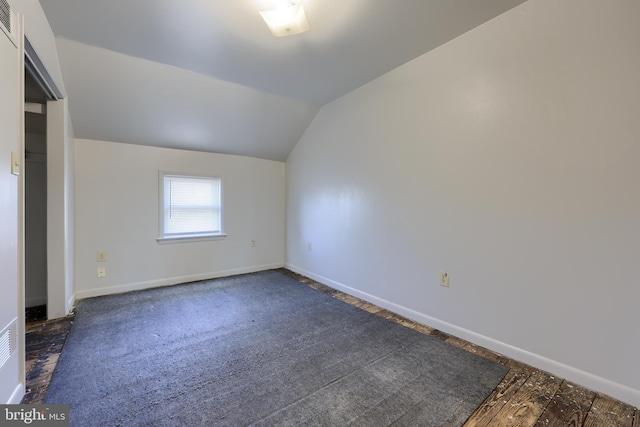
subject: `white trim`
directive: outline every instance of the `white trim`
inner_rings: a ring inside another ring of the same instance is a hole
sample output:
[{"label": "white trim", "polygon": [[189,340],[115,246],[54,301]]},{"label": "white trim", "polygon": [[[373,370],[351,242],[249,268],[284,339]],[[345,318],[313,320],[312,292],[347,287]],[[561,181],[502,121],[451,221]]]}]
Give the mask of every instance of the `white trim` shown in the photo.
[{"label": "white trim", "polygon": [[44,114],[46,114],[46,105],[44,104],[32,102],[25,102],[24,105],[24,109],[25,113]]},{"label": "white trim", "polygon": [[70,313],[74,306],[76,301],[76,295],[77,294],[73,293],[72,294],[69,299],[68,299],[66,304],[65,311],[67,315]]},{"label": "white trim", "polygon": [[105,295],[153,288],[181,284],[191,282],[218,278],[279,268],[284,267],[284,263],[269,264],[218,271],[192,275],[175,277],[141,282],[123,284],[86,290],[78,290],[75,295],[78,300]]},{"label": "white trim", "polygon": [[14,390],[10,397],[8,402],[5,403],[8,404],[20,404],[21,401],[24,396],[25,392],[24,384],[23,383],[19,383]]},{"label": "white trim", "polygon": [[640,408],[640,391],[627,386],[545,357],[460,327],[356,289],[291,264],[285,263],[286,268],[351,295],[362,299],[410,319],[450,334],[504,355],[512,359],[520,361],[591,389],[606,394]]},{"label": "white trim", "polygon": [[206,241],[219,240],[224,240],[228,235],[224,233],[220,233],[216,234],[199,235],[195,235],[187,236],[189,235],[182,236],[160,237],[155,240],[160,244],[180,243],[191,242]]}]

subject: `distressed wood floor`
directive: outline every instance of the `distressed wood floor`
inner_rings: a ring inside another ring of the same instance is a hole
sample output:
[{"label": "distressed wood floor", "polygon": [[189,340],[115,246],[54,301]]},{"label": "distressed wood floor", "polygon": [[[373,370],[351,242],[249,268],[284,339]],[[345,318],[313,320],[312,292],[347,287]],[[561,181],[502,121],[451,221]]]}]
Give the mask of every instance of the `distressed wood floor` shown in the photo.
[{"label": "distressed wood floor", "polygon": [[[503,380],[467,421],[464,427],[478,427],[482,426],[499,427],[515,426],[524,427],[640,427],[640,412],[632,406],[567,381],[430,327],[416,323],[372,304],[336,290],[286,269],[277,270],[307,285],[369,312],[392,320],[412,329],[432,336],[510,367],[509,371]],[[22,403],[42,403],[59,355],[73,320],[72,316],[47,322],[27,324],[27,392]]]},{"label": "distressed wood floor", "polygon": [[49,321],[40,320],[40,318],[27,315],[26,334],[26,392],[21,403],[27,403],[38,404],[43,402],[55,367],[74,318],[73,313],[66,317]]}]

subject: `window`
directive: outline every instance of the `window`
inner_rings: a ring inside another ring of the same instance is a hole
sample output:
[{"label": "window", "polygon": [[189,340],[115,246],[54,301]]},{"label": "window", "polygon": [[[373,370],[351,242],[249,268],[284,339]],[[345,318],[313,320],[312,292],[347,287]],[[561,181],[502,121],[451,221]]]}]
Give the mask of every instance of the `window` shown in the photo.
[{"label": "window", "polygon": [[159,231],[160,237],[156,240],[160,243],[183,241],[209,240],[227,237],[222,231],[221,188],[221,178],[202,176],[192,176],[160,172],[159,184],[160,190],[160,200]]}]

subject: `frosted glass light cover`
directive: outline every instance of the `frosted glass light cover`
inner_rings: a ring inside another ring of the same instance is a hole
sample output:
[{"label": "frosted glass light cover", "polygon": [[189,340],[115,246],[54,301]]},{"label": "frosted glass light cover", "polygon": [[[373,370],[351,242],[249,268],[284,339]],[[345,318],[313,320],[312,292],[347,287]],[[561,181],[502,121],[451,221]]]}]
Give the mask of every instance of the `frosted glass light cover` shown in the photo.
[{"label": "frosted glass light cover", "polygon": [[261,11],[260,14],[269,28],[273,36],[279,37],[297,34],[307,31],[309,27],[304,10],[303,5],[290,2],[285,2],[278,5],[277,9],[266,11]]}]

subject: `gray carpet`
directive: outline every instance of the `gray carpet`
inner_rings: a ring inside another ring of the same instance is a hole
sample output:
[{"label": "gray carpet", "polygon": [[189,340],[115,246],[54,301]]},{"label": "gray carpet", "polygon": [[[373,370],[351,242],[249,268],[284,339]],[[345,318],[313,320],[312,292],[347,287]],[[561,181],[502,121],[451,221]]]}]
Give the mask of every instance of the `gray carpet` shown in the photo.
[{"label": "gray carpet", "polygon": [[97,298],[79,301],[76,316],[48,390],[46,402],[71,404],[71,426],[345,426],[460,426],[504,377],[508,368],[354,307],[307,287],[275,270],[196,283]]}]

